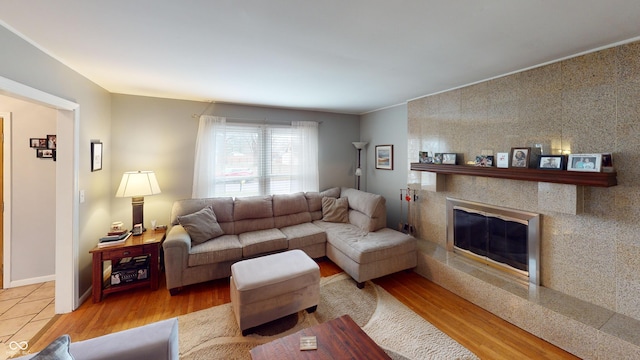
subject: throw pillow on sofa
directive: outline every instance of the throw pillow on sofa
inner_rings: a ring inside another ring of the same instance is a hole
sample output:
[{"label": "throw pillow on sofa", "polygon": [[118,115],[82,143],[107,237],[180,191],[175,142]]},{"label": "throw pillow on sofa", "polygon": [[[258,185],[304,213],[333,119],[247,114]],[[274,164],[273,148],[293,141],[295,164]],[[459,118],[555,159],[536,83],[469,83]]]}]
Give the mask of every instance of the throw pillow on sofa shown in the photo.
[{"label": "throw pillow on sofa", "polygon": [[349,218],[348,215],[348,198],[343,198],[323,197],[322,202],[322,210],[323,216],[322,220],[327,222],[344,223],[348,223]]},{"label": "throw pillow on sofa", "polygon": [[223,235],[224,233],[219,224],[211,206],[208,206],[194,213],[177,217],[178,223],[183,226],[191,238],[192,242],[199,244],[209,240]]},{"label": "throw pillow on sofa", "polygon": [[74,359],[69,352],[70,336],[65,334],[59,337],[51,343],[45,348],[35,356],[30,359],[45,360],[72,360]]}]

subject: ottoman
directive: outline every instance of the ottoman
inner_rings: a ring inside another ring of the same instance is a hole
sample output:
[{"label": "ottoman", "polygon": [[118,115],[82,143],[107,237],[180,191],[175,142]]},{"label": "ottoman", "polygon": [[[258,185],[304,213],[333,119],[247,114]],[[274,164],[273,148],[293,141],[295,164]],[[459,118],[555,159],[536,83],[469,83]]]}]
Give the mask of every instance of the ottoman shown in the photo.
[{"label": "ottoman", "polygon": [[319,266],[301,250],[292,250],[286,252],[240,261],[233,264],[231,268],[230,291],[232,306],[236,319],[243,335],[247,334],[249,329],[305,309],[310,313],[315,311],[319,302],[320,286],[320,275]]}]

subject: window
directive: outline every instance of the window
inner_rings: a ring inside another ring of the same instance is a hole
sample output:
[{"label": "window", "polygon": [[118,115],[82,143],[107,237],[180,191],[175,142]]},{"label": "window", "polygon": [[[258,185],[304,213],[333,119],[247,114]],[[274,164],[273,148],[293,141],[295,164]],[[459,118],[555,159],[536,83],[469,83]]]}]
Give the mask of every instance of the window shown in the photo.
[{"label": "window", "polygon": [[291,193],[302,191],[318,191],[317,152],[317,123],[300,122],[288,126],[229,123],[218,118],[204,120],[213,126],[208,126],[201,120],[196,151],[196,165],[194,173],[194,186],[193,197],[230,196],[246,196]]}]

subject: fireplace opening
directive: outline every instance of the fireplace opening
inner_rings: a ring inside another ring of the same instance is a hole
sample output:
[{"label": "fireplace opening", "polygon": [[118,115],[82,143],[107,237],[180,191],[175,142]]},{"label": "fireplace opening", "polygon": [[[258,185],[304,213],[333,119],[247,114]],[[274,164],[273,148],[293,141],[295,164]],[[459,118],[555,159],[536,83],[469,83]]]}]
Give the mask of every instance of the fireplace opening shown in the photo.
[{"label": "fireplace opening", "polygon": [[539,285],[539,214],[532,213],[489,205],[447,198],[447,248],[451,251],[519,277],[527,278],[528,282]]}]

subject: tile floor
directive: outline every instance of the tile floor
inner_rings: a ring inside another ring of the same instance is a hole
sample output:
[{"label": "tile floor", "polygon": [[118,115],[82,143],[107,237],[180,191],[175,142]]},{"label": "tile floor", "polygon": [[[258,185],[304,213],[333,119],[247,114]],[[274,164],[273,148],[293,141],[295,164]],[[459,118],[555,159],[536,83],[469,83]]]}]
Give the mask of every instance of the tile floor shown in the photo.
[{"label": "tile floor", "polygon": [[55,315],[54,300],[55,293],[54,286],[54,281],[44,283],[6,289],[0,289],[0,359],[4,359],[21,352],[15,345],[28,346],[28,341],[40,331]]}]

